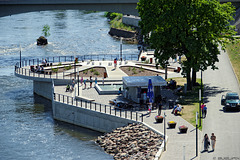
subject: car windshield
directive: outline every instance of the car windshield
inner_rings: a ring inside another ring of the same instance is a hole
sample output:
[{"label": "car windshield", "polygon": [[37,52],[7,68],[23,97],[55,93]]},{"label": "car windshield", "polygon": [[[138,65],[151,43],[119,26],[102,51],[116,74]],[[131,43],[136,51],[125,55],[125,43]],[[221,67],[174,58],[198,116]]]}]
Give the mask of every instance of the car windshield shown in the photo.
[{"label": "car windshield", "polygon": [[228,95],[227,100],[235,100],[240,98],[237,96],[229,96]]}]

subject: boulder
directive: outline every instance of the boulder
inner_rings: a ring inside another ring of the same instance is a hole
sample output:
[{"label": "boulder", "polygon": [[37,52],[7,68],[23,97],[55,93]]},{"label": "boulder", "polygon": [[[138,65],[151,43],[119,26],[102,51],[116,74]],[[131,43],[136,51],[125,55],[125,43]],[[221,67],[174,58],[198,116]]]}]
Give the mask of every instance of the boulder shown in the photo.
[{"label": "boulder", "polygon": [[37,40],[37,45],[44,45],[48,44],[48,43],[47,39],[43,36],[40,36]]}]

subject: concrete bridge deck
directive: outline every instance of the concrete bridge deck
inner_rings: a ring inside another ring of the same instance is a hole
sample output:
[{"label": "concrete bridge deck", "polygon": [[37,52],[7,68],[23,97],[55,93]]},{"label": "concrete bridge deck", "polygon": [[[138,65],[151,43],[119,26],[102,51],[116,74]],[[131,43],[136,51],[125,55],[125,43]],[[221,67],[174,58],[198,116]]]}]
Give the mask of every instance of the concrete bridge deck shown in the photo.
[{"label": "concrete bridge deck", "polygon": [[[30,12],[36,11],[57,10],[80,10],[101,11],[105,11],[121,13],[126,14],[134,15],[138,16],[138,12],[136,9],[138,1],[139,0],[37,0],[39,1],[31,0],[0,0],[0,17],[7,16],[15,14]],[[240,0],[220,0],[221,3],[230,2],[232,2],[235,7],[239,9],[240,1]]]}]

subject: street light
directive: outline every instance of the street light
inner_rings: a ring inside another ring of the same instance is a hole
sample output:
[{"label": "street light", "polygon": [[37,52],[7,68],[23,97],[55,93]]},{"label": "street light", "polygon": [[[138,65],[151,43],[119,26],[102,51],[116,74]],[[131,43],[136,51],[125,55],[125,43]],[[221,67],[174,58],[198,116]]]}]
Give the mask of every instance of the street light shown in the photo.
[{"label": "street light", "polygon": [[198,155],[198,112],[196,112],[196,158]]},{"label": "street light", "polygon": [[122,36],[120,39],[120,59],[122,62]]},{"label": "street light", "polygon": [[165,125],[166,121],[166,115],[164,111],[164,151],[166,151],[166,123]]},{"label": "street light", "polygon": [[79,95],[79,70],[77,76],[78,74],[78,82],[77,80],[78,84],[78,97]]},{"label": "street light", "polygon": [[21,67],[21,44],[20,46],[20,69]]},{"label": "street light", "polygon": [[165,81],[167,78],[167,66],[169,65],[165,64]]},{"label": "street light", "polygon": [[201,89],[199,89],[199,128],[201,125]]}]

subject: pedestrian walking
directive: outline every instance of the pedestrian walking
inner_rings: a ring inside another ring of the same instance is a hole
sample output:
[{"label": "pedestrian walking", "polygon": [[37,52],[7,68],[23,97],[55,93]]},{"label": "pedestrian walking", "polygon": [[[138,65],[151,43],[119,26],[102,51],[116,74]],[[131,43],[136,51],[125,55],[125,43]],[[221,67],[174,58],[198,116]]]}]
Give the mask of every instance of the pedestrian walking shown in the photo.
[{"label": "pedestrian walking", "polygon": [[160,117],[162,108],[162,103],[160,103],[162,102],[158,103],[158,114]]},{"label": "pedestrian walking", "polygon": [[207,113],[207,109],[206,104],[203,108],[203,118],[206,118]]},{"label": "pedestrian walking", "polygon": [[95,77],[95,87],[97,84],[97,77]]},{"label": "pedestrian walking", "polygon": [[73,92],[75,84],[75,80],[73,78],[72,80],[72,87],[71,89]]},{"label": "pedestrian walking", "polygon": [[83,75],[81,78],[81,85],[82,87],[83,79]]},{"label": "pedestrian walking", "polygon": [[117,59],[114,59],[114,69],[116,69],[117,65]]},{"label": "pedestrian walking", "polygon": [[84,83],[85,88],[83,89],[86,89],[86,82],[87,80],[85,78]]},{"label": "pedestrian walking", "polygon": [[92,88],[92,82],[93,84],[92,76],[90,76],[90,88]]},{"label": "pedestrian walking", "polygon": [[212,151],[216,150],[215,149],[216,140],[216,136],[214,134],[213,132],[210,138],[211,139]]},{"label": "pedestrian walking", "polygon": [[148,105],[149,117],[151,115],[152,105],[152,103],[148,103]]},{"label": "pedestrian walking", "polygon": [[203,118],[204,112],[203,107],[204,109],[205,104],[203,103],[201,106],[202,116]]},{"label": "pedestrian walking", "polygon": [[209,138],[207,134],[205,134],[202,142],[204,142],[204,151],[208,151],[209,145],[210,145],[210,141]]}]

